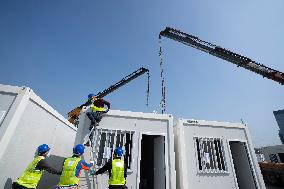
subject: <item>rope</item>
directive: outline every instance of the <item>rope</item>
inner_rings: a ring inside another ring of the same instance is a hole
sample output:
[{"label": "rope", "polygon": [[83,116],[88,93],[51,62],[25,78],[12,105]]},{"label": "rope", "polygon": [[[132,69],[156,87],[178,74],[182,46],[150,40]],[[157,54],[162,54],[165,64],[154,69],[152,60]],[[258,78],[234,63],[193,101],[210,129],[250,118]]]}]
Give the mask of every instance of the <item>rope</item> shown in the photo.
[{"label": "rope", "polygon": [[163,60],[162,53],[163,55],[161,40],[161,36],[159,36],[159,50],[160,64],[161,74],[160,72],[161,82],[161,89],[162,95],[160,103],[162,114],[165,113],[166,107],[166,95],[165,78],[164,73]]},{"label": "rope", "polygon": [[147,72],[147,89],[146,94],[147,92],[147,96],[146,99],[147,97],[146,102],[146,106],[150,105],[149,104],[149,100],[150,90],[150,74],[151,73]]}]

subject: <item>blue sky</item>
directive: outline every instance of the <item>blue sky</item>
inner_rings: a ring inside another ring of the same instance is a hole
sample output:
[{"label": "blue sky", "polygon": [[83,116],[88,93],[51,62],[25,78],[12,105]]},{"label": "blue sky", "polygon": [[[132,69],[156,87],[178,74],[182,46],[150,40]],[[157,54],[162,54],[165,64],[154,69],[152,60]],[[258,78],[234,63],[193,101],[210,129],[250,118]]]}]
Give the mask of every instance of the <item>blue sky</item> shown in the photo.
[{"label": "blue sky", "polygon": [[[21,86],[29,86],[41,97],[62,114],[66,116],[67,112],[84,101],[88,93],[101,91],[141,66],[151,69],[151,87],[150,106],[146,108],[146,75],[141,77],[106,97],[112,104],[113,109],[149,112],[156,110],[160,111],[159,106],[161,95],[161,87],[158,51],[158,33],[167,26],[173,27],[234,51],[275,69],[284,71],[283,56],[284,44],[283,34],[284,2],[280,0],[269,1],[263,0],[254,0],[250,1],[242,0],[234,2],[225,0],[213,1],[200,0],[196,1],[182,0],[177,1],[147,0],[139,1],[123,0],[119,1],[61,0],[27,0],[1,0],[0,8],[0,83]],[[166,74],[167,106],[167,112],[177,117],[234,122],[240,122],[241,118],[248,124],[255,146],[261,146],[279,144],[278,129],[272,110],[283,109],[284,87],[279,84],[226,62],[171,40],[163,38],[164,60]]]}]

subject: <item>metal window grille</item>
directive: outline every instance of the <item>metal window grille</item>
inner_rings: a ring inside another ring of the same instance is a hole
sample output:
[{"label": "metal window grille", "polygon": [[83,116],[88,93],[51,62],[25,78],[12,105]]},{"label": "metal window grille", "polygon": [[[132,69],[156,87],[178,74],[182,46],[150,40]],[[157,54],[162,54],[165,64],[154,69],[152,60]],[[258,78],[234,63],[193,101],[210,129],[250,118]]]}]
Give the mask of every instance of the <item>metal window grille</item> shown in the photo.
[{"label": "metal window grille", "polygon": [[270,154],[269,157],[272,163],[279,163],[278,159],[277,154]]},{"label": "metal window grille", "polygon": [[219,138],[195,138],[197,154],[198,162],[199,172],[210,173],[222,173],[227,171],[226,162],[225,163],[223,144],[223,140]]},{"label": "metal window grille", "polygon": [[92,156],[94,161],[97,168],[101,168],[108,161],[112,158],[114,151],[116,147],[122,147],[124,151],[124,154],[123,159],[128,169],[131,169],[132,163],[132,155],[133,139],[134,131],[111,130],[106,129],[95,129],[94,131],[93,144],[93,148],[94,150]]}]

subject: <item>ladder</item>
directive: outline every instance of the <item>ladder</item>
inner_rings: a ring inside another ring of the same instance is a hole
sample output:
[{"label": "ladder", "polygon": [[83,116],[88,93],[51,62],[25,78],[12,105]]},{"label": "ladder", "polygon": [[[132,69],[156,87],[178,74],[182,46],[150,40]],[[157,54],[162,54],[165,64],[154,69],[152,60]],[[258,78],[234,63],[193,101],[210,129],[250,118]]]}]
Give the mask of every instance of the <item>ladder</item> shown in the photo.
[{"label": "ladder", "polygon": [[[91,147],[90,154],[90,161],[93,161],[96,170],[102,167],[109,161],[112,159],[114,151],[116,147],[122,147],[123,151],[124,151],[124,155],[122,158],[124,161],[128,169],[131,169],[132,157],[132,150],[134,131],[130,131],[118,129],[109,129],[101,128],[98,126],[91,130],[89,134],[93,131],[93,140],[92,138],[90,149]],[[98,185],[97,176],[93,176],[92,182],[94,182],[92,184],[95,189],[98,189]],[[89,135],[88,134],[85,138],[84,142],[88,139],[89,139]]]}]

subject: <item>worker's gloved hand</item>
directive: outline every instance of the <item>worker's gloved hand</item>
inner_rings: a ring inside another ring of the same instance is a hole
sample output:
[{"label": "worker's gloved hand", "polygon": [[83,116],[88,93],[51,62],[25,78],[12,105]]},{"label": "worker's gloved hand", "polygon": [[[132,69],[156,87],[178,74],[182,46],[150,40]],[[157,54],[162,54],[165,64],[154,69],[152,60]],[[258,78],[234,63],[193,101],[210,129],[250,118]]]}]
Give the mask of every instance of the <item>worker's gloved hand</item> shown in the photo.
[{"label": "worker's gloved hand", "polygon": [[95,172],[92,168],[90,171],[90,175],[95,175]]},{"label": "worker's gloved hand", "polygon": [[95,162],[94,161],[90,161],[90,165],[91,163],[93,167],[95,164]]},{"label": "worker's gloved hand", "polygon": [[109,109],[108,109],[104,111],[104,113],[108,113],[109,111]]}]

